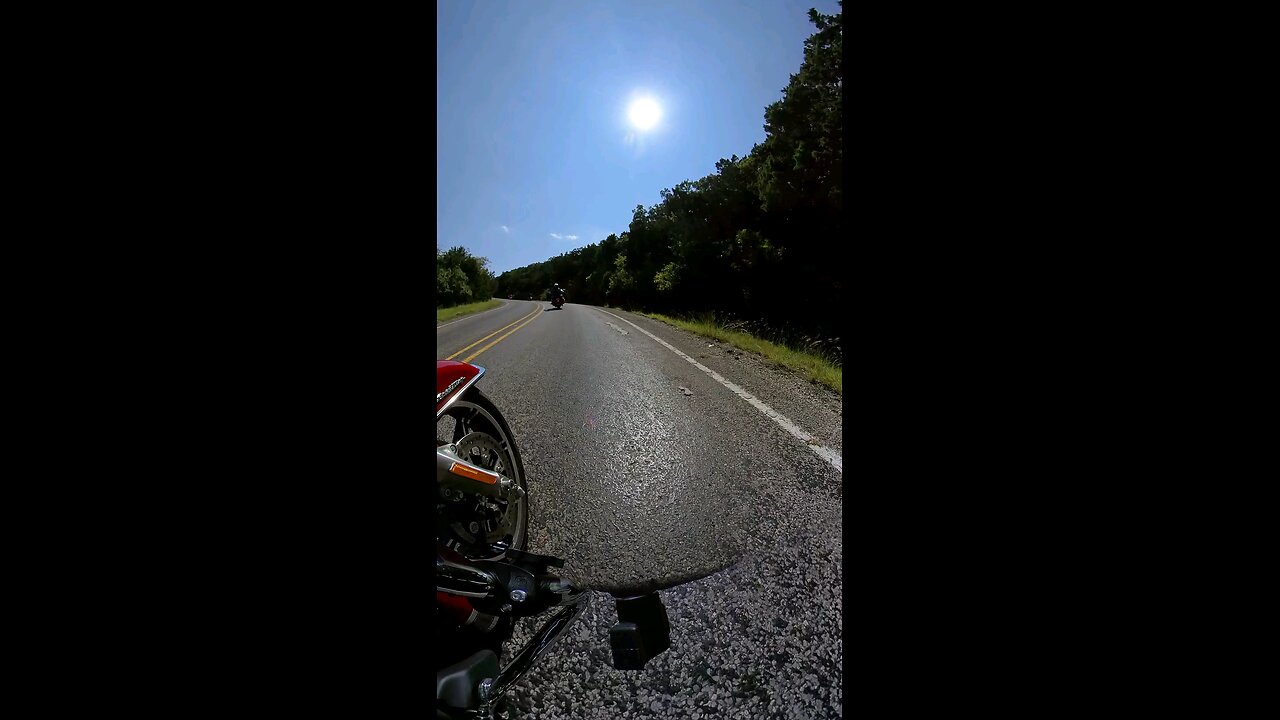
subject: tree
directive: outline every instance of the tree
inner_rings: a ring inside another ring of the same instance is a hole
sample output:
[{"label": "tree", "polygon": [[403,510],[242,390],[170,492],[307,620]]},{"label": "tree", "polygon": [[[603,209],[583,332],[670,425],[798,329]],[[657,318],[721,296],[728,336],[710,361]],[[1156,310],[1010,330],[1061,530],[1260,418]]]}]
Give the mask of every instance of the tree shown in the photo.
[{"label": "tree", "polygon": [[[496,287],[495,278],[487,268],[489,262],[487,258],[474,256],[462,246],[455,246],[442,253],[437,246],[437,298],[452,298],[444,306],[466,302],[474,302],[492,298]],[[455,287],[459,276],[465,290]],[[462,301],[456,298],[467,298]]]},{"label": "tree", "polygon": [[805,41],[804,59],[799,72],[792,75],[781,100],[770,104],[765,111],[766,139],[761,149],[765,161],[760,170],[759,181],[762,199],[767,207],[784,211],[799,205],[817,206],[827,204],[838,210],[841,195],[842,133],[842,13],[832,16],[823,15],[811,8],[809,18],[818,30]]},{"label": "tree", "polygon": [[467,278],[460,268],[437,266],[437,281],[436,289],[438,307],[448,307],[472,301],[472,292],[467,282]]},{"label": "tree", "polygon": [[627,257],[626,253],[620,253],[615,259],[614,270],[609,280],[608,291],[608,296],[613,304],[627,304],[632,300],[636,286],[635,280],[627,265]]}]

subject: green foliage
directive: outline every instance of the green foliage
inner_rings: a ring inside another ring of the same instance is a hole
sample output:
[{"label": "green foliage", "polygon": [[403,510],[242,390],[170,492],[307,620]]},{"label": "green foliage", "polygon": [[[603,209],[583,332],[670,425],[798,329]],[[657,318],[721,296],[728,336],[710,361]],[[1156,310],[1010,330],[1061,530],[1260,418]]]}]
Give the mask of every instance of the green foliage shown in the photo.
[{"label": "green foliage", "polygon": [[496,281],[492,273],[487,269],[488,258],[472,256],[465,248],[458,246],[443,252],[437,247],[436,265],[437,269],[437,283],[436,287],[437,307],[450,307],[458,304],[489,299],[493,297]]},{"label": "green foliage", "polygon": [[459,305],[447,308],[437,308],[437,324],[461,316],[469,315],[491,309],[500,306],[502,303],[498,300],[490,300]]},{"label": "green foliage", "polygon": [[785,249],[772,244],[759,231],[743,229],[738,232],[731,243],[727,244],[722,256],[727,259],[730,267],[742,274],[748,274],[763,268],[774,267],[782,258]]},{"label": "green foliage", "polygon": [[669,294],[674,292],[679,283],[680,267],[676,262],[669,262],[656,274],[654,279],[656,288],[659,292]]},{"label": "green foliage", "polygon": [[472,291],[468,284],[465,274],[458,267],[451,268],[437,267],[437,283],[436,290],[438,307],[445,307],[470,302],[473,295]]},{"label": "green foliage", "polygon": [[766,160],[759,170],[758,181],[765,206],[778,210],[787,210],[798,207],[815,208],[833,204],[838,209],[842,187],[841,176],[842,152],[842,14],[824,16],[811,9],[808,17],[818,30],[805,43],[805,59],[799,72],[792,75],[782,99],[769,105],[765,112],[766,139],[760,149]]},{"label": "green foliage", "polygon": [[615,259],[615,268],[610,277],[607,294],[611,302],[615,304],[626,304],[631,301],[636,285],[635,279],[627,268],[627,257],[625,253],[618,255]]},{"label": "green foliage", "polygon": [[767,338],[774,333],[753,328],[748,332],[739,329],[740,323],[725,324],[710,316],[688,317],[677,318],[655,313],[641,313],[663,322],[731,345],[767,358],[781,365],[788,367],[837,392],[842,394],[842,370],[839,358],[827,352],[821,347],[791,343],[784,341],[775,342]]}]

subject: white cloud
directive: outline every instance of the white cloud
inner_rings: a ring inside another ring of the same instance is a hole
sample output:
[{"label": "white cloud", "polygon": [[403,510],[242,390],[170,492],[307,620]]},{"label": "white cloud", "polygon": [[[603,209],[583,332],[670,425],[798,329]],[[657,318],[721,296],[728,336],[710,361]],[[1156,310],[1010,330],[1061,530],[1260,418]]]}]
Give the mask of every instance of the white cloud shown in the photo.
[{"label": "white cloud", "polygon": [[500,227],[504,232],[505,233],[509,233],[510,231],[507,225],[501,225]]},{"label": "white cloud", "polygon": [[563,240],[577,240],[579,236],[573,235],[564,235],[556,233],[550,233],[550,236],[556,239]]}]

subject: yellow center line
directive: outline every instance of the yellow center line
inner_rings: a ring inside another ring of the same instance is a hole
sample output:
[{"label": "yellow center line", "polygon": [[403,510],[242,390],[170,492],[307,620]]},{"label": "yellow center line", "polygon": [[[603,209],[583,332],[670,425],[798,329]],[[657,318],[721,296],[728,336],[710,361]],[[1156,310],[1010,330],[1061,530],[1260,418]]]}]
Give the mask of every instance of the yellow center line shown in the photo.
[{"label": "yellow center line", "polygon": [[533,321],[543,308],[539,307],[538,311],[535,311],[534,317],[531,317],[521,324],[505,334],[474,353],[462,361],[469,362],[482,353],[521,328]]},{"label": "yellow center line", "polygon": [[[470,344],[444,359],[448,360],[452,360],[462,353],[501,332],[519,323],[524,320],[532,318],[542,311],[540,306],[529,315],[524,316],[509,324]],[[471,356],[474,357],[484,350],[482,350]],[[469,358],[462,362],[469,362]]]}]

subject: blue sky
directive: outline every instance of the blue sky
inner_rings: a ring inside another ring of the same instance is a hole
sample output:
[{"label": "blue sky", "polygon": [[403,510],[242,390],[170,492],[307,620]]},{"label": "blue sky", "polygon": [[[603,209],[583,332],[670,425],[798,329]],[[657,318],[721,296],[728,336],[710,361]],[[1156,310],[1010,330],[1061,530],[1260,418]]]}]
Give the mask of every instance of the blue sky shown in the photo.
[{"label": "blue sky", "polygon": [[[437,7],[437,245],[442,249],[460,245],[489,260],[495,274],[544,260],[626,230],[636,204],[655,205],[661,189],[711,174],[717,159],[743,155],[764,138],[763,109],[777,98],[803,60],[803,41],[814,31],[806,16],[811,6],[828,15],[838,10],[835,0],[711,0],[659,1],[439,0]],[[663,113],[654,128],[640,132],[628,121],[629,102],[641,95],[654,99]]]}]

